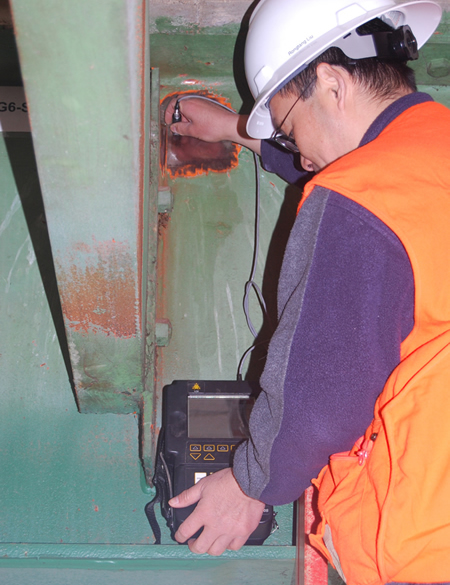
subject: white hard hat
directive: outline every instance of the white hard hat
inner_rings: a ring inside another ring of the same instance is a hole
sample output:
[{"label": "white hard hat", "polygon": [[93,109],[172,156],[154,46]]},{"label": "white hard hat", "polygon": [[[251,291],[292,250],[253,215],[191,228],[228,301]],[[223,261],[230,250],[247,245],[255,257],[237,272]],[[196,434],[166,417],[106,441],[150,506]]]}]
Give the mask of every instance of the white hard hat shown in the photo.
[{"label": "white hard hat", "polygon": [[376,18],[380,18],[395,29],[408,25],[417,40],[417,48],[422,47],[438,26],[443,11],[437,0],[261,0],[251,17],[245,48],[245,68],[247,80],[255,102],[247,124],[247,133],[254,138],[269,138],[274,130],[268,106],[271,98],[287,81],[328,48],[335,46],[340,47],[349,58],[357,59],[378,56],[372,35],[359,35],[355,29]]}]

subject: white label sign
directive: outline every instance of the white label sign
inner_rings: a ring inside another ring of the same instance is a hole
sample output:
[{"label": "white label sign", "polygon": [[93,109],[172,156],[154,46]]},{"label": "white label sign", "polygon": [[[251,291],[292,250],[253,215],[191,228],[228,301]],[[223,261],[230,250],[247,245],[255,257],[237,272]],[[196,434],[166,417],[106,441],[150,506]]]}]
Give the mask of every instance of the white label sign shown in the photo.
[{"label": "white label sign", "polygon": [[31,132],[29,121],[27,104],[23,87],[4,87],[0,86],[0,132]]},{"label": "white label sign", "polygon": [[207,476],[207,473],[203,472],[195,472],[194,477],[194,483],[196,484],[202,479]]}]

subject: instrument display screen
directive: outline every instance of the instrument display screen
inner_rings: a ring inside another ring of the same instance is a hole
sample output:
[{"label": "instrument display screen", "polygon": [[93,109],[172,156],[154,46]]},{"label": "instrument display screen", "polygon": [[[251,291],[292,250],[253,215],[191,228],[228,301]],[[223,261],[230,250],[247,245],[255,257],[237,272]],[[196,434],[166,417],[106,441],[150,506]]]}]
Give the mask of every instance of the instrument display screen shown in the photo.
[{"label": "instrument display screen", "polygon": [[190,394],[188,398],[188,438],[193,439],[240,439],[248,437],[248,423],[250,412],[254,403],[254,398],[249,396],[227,394],[227,395],[208,394],[194,395]]}]

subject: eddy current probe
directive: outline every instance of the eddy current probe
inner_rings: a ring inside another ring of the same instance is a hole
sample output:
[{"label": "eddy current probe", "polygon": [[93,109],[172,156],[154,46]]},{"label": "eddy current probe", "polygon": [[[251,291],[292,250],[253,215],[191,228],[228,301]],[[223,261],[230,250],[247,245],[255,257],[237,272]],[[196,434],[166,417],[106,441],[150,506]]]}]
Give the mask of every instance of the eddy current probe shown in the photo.
[{"label": "eddy current probe", "polygon": [[172,123],[176,123],[181,121],[182,118],[180,108],[179,100],[178,98],[174,107],[174,111],[172,117]]}]

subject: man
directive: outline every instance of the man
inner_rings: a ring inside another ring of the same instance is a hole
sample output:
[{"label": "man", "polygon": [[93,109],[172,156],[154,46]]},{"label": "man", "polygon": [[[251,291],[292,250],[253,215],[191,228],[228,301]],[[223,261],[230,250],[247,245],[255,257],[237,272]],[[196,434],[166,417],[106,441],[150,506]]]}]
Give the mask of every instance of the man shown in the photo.
[{"label": "man", "polygon": [[[450,508],[447,501],[450,490],[450,441],[445,434],[450,407],[448,388],[450,373],[450,277],[448,267],[450,192],[450,112],[416,90],[413,75],[405,63],[430,36],[439,22],[441,11],[434,1],[377,0],[350,4],[342,0],[262,0],[252,17],[246,47],[246,75],[256,102],[244,129],[244,118],[193,98],[180,103],[183,120],[172,127],[176,132],[209,140],[232,139],[260,153],[266,168],[295,183],[307,171],[317,173],[308,184],[288,243],[279,282],[279,325],[272,339],[261,385],[263,390],[254,407],[250,424],[251,439],[237,449],[233,469],[214,474],[170,502],[176,508],[199,502],[176,536],[183,543],[204,526],[201,536],[188,544],[193,552],[215,554],[240,548],[259,522],[264,503],[283,504],[297,499],[331,456],[319,479],[319,502],[323,521],[314,543],[333,563],[348,583],[379,585],[390,582],[435,583],[450,581]],[[165,114],[169,123],[174,103]],[[294,167],[299,156],[303,172]],[[289,150],[284,155],[278,144]]]}]

